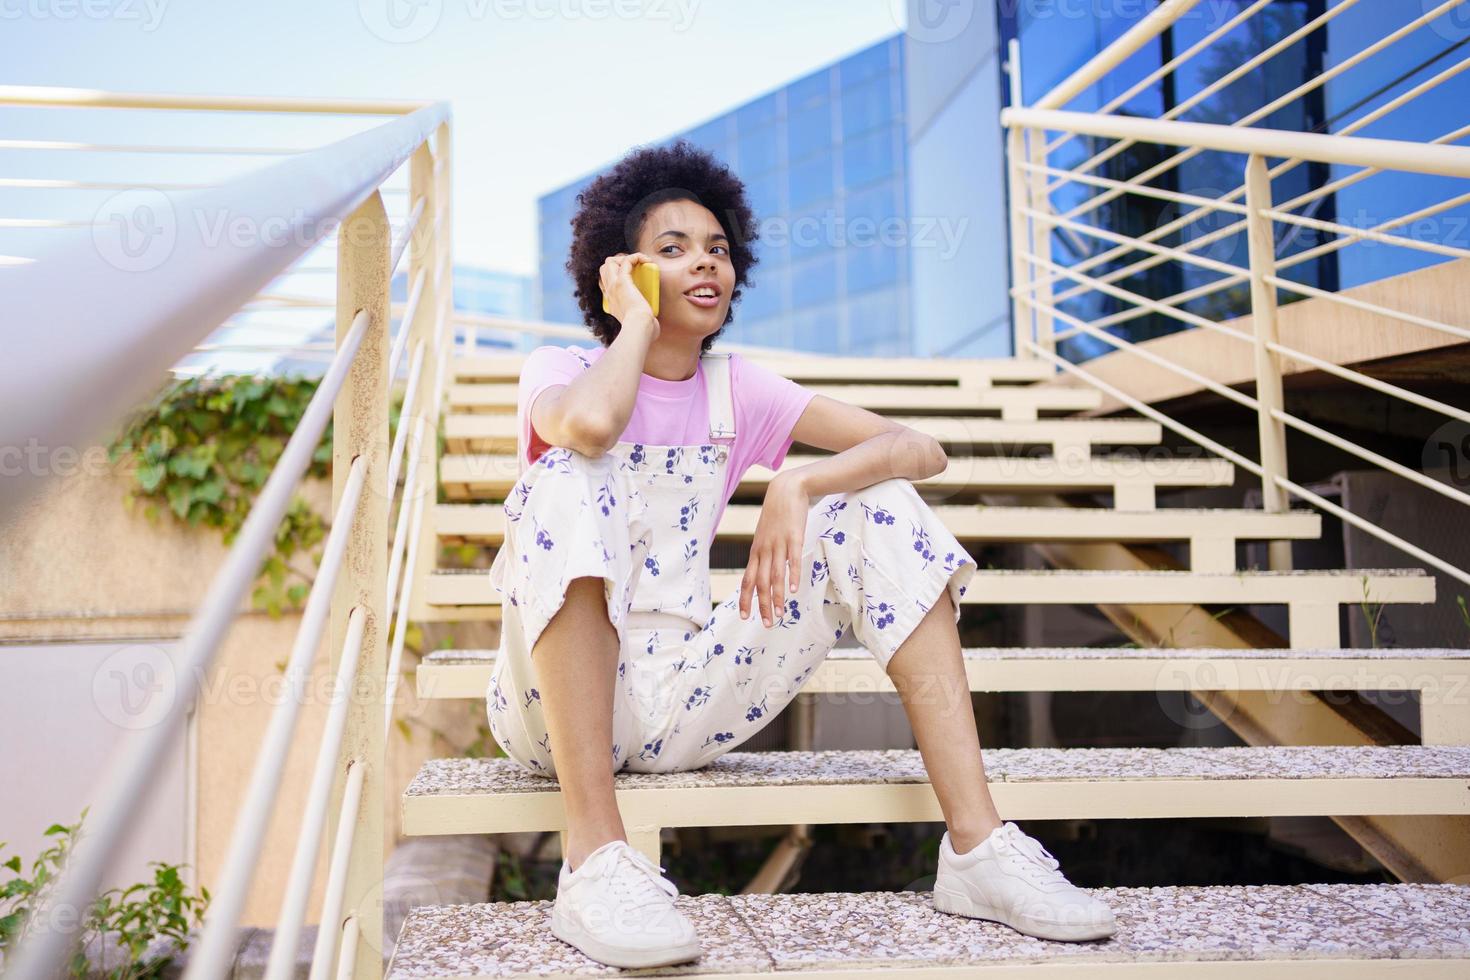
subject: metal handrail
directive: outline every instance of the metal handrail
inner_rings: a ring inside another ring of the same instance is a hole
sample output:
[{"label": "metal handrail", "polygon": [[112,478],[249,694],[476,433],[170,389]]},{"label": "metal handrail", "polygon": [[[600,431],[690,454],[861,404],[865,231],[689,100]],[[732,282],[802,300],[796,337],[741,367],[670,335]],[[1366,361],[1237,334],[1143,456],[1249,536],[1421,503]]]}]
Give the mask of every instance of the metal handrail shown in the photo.
[{"label": "metal handrail", "polygon": [[[1058,108],[1096,83],[1164,29],[1165,12],[1176,20],[1181,8],[1159,6],[1160,21],[1138,25],[1031,108],[1020,105],[1020,49],[1013,40],[1010,51],[1012,105],[999,114],[1008,140],[1013,304],[1018,356],[1040,357],[1261,477],[1265,510],[1286,510],[1289,495],[1300,497],[1468,585],[1470,573],[1311,493],[1287,478],[1285,431],[1288,427],[1462,505],[1470,505],[1470,495],[1289,413],[1282,406],[1282,365],[1287,359],[1461,422],[1470,422],[1470,412],[1284,343],[1277,337],[1277,288],[1469,340],[1470,329],[1282,278],[1281,270],[1356,242],[1371,241],[1453,259],[1470,258],[1470,249],[1387,231],[1470,202],[1470,194],[1460,194],[1365,230],[1292,210],[1382,170],[1470,179],[1470,148],[1453,145],[1470,125],[1425,142],[1365,138],[1351,134],[1469,69],[1470,58],[1444,69],[1331,134],[1261,129],[1250,125],[1443,15],[1458,3],[1426,4],[1427,11],[1338,59],[1332,67],[1231,124],[1182,122],[1174,117],[1353,5],[1347,0],[1228,73],[1158,120],[1110,114],[1130,96],[1113,99],[1102,112],[1070,112]],[[1056,353],[1056,341],[1081,333],[1163,368],[1257,414],[1262,460],[1253,462],[1173,420]],[[1115,336],[1106,329],[1152,312],[1253,347],[1255,397],[1245,395],[1144,346]],[[1148,181],[1204,150],[1243,154],[1247,158],[1240,186],[1213,199],[1145,186]],[[1130,193],[1174,201],[1195,209],[1146,232],[1131,236],[1073,219],[1121,195]],[[1112,283],[1169,260],[1219,273],[1213,282],[1157,300]],[[1365,168],[1277,205],[1271,201],[1271,178],[1307,161]],[[1250,327],[1228,326],[1180,307],[1193,299],[1244,283],[1251,285]],[[1085,173],[1135,142],[1185,148],[1124,181]],[[1054,167],[1046,155],[1067,140],[1047,141],[1049,131],[1116,140],[1110,147],[1069,168]],[[1062,229],[1114,244],[1067,267],[1051,258],[1050,236]],[[1277,260],[1274,232],[1277,224],[1335,234],[1340,238]],[[1239,214],[1242,218],[1174,248],[1153,242],[1211,213]],[[1249,268],[1192,253],[1243,228],[1249,245]],[[1062,310],[1067,299],[1098,292],[1123,302],[1125,310],[1089,321]],[[1075,181],[1104,189],[1062,213],[1054,213],[1049,193]],[[1271,568],[1290,568],[1289,542],[1270,544]],[[1156,79],[1184,63],[1181,56],[1148,77]],[[1054,294],[1052,286],[1066,279],[1077,285]],[[1231,24],[1266,8],[1258,2]],[[1148,254],[1138,261],[1122,262],[1132,250]],[[1111,261],[1114,266],[1091,276],[1086,271]],[[1069,325],[1067,331],[1053,332],[1053,320]],[[1268,157],[1283,161],[1268,168]]]},{"label": "metal handrail", "polygon": [[[438,231],[447,225],[449,129],[445,105],[128,95],[0,87],[0,103],[246,111],[408,113],[363,133],[169,203],[174,207],[219,209],[249,217],[295,214],[301,233],[285,244],[201,248],[186,220],[168,260],[124,278],[97,267],[94,243],[59,235],[45,259],[9,280],[23,315],[47,300],[47,344],[21,345],[0,369],[0,385],[18,404],[0,420],[0,446],[9,439],[79,437],[110,423],[129,399],[195,349],[200,339],[255,297],[343,218],[370,232],[371,242],[345,236],[338,251],[338,339],[334,356],[180,644],[180,687],[161,717],[110,768],[93,823],[80,834],[57,883],[56,908],[89,906],[111,853],[135,820],[151,774],[182,722],[324,433],[328,419],[337,417],[334,518],[285,673],[293,695],[276,706],[225,861],[186,973],[190,979],[221,976],[233,955],[232,942],[275,801],[304,686],[330,614],[341,652],[336,671],[341,701],[332,704],[268,972],[277,978],[291,972],[324,820],[336,833],[313,975],[380,976],[381,965],[358,947],[380,943],[380,924],[362,920],[362,882],[380,879],[382,854],[359,828],[376,828],[383,806],[380,715],[352,703],[351,692],[364,663],[382,683],[390,608],[370,583],[373,550],[388,562],[387,514],[379,493],[388,468],[386,445],[390,274],[405,254],[414,255],[416,289],[400,325],[400,346],[415,338],[416,376],[430,358],[442,371],[453,336],[447,290],[450,255]],[[10,957],[8,975],[26,980],[50,976],[72,938],[58,923],[41,923]],[[382,183],[412,157],[418,197],[406,224],[393,230],[382,208]],[[418,376],[411,379],[404,419],[434,429],[440,404],[415,398]],[[81,338],[86,324],[107,326],[86,345],[58,342],[57,333]],[[403,510],[419,534],[423,500],[407,507],[412,475]],[[90,290],[43,291],[76,278],[88,278]],[[45,386],[44,411],[27,397]],[[355,754],[344,768],[339,753],[347,744]],[[103,360],[122,381],[101,378]],[[406,602],[396,623],[400,636],[406,625]],[[420,221],[430,204],[435,221]],[[409,546],[410,573],[418,551]]]}]

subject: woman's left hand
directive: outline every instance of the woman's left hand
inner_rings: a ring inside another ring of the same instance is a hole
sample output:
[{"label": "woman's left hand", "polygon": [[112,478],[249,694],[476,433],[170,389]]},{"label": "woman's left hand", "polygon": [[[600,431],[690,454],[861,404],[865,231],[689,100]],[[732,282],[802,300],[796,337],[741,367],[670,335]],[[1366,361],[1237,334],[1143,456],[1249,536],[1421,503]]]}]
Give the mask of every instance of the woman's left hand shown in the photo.
[{"label": "woman's left hand", "polygon": [[775,608],[785,608],[788,585],[791,594],[797,590],[802,569],[802,557],[810,500],[799,477],[792,473],[775,475],[769,483],[753,538],[750,556],[740,588],[740,614],[742,619],[749,619],[750,597],[754,592],[766,628],[772,625]]}]

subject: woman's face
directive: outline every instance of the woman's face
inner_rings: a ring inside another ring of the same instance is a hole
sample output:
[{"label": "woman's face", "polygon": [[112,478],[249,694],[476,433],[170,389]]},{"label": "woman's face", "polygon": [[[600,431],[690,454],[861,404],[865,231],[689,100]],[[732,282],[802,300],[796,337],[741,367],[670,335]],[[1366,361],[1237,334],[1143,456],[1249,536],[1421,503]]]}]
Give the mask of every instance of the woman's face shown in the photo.
[{"label": "woman's face", "polygon": [[702,205],[686,199],[661,202],[649,211],[644,221],[638,250],[653,258],[660,268],[660,312],[658,317],[661,333],[672,330],[702,339],[720,329],[725,322],[735,279],[729,240],[715,215]]}]

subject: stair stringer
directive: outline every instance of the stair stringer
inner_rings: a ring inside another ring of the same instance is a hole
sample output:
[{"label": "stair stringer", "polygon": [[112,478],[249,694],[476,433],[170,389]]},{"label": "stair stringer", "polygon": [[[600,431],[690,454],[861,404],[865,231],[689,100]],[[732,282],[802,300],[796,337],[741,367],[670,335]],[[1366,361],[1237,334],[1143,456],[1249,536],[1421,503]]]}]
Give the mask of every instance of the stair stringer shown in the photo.
[{"label": "stair stringer", "polygon": [[[1333,744],[1342,745],[1392,744],[1413,739],[1381,712],[1364,704],[1331,705],[1312,692],[1289,699],[1267,691],[1235,692],[1190,692],[1249,745]],[[1411,882],[1470,882],[1470,818],[1449,816],[1333,816],[1333,820],[1400,880]],[[1286,646],[1286,641],[1255,618],[1237,610],[1216,615],[1197,605],[1180,614],[1175,605],[1111,604],[1097,607],[1118,629],[1143,646],[1193,646],[1232,649]],[[1156,546],[1100,543],[1049,543],[1031,545],[1053,568],[1138,570],[1183,568]],[[1060,495],[1027,495],[1024,502],[1039,506],[1076,506]],[[982,495],[982,501],[1005,505],[1018,502],[1008,495]]]}]

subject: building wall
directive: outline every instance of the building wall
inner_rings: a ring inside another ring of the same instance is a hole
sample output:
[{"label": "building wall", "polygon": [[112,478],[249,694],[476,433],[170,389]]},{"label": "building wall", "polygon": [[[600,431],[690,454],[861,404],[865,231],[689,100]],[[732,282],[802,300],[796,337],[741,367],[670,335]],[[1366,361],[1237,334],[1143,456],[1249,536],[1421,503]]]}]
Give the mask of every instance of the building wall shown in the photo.
[{"label": "building wall", "polygon": [[[904,354],[913,351],[907,239],[903,236],[909,206],[904,81],[904,44],[896,35],[661,142],[666,146],[683,136],[727,163],[746,184],[760,233],[757,264],[725,336],[737,342],[842,354]],[[569,253],[576,194],[595,178],[595,172],[540,198],[540,316],[548,321],[581,323],[564,264]]]},{"label": "building wall", "polygon": [[[180,636],[227,554],[217,531],[189,529],[166,515],[156,524],[123,505],[132,476],[90,466],[85,471],[55,478],[0,530],[0,692],[0,742],[7,750],[0,772],[6,790],[0,812],[0,837],[27,868],[43,845],[42,831],[53,822],[72,823],[86,804],[94,804],[103,777],[121,749],[179,687],[174,671]],[[181,734],[153,779],[138,827],[119,850],[103,887],[152,879],[147,861],[186,862],[185,880],[214,891],[271,713],[282,696],[281,677],[302,617],[293,613],[276,618],[242,609],[200,685],[187,735]],[[330,699],[331,656],[325,636],[317,651],[274,810],[241,925],[273,926],[284,891]],[[394,715],[408,726],[407,738],[396,724],[389,729],[384,820],[390,848],[401,832],[401,791],[426,759],[457,753],[483,723],[483,703],[417,700],[407,654]],[[330,510],[330,486],[314,479],[303,485],[303,495],[320,513]],[[320,906],[328,856],[325,846],[318,857],[308,922]]]},{"label": "building wall", "polygon": [[907,96],[906,139],[909,145],[911,201],[908,215],[912,269],[913,353],[922,356],[1005,357],[1013,352],[1008,299],[1009,255],[1006,216],[1004,137],[998,120],[1004,97],[1001,85],[1003,54],[992,4],[952,5],[946,12],[951,21],[922,20],[926,0],[910,0],[904,45]]}]

